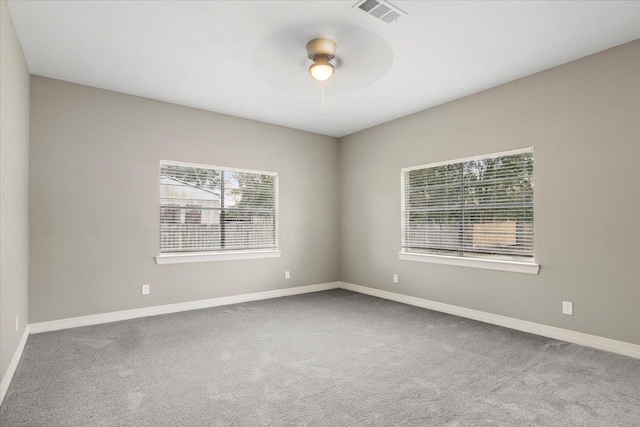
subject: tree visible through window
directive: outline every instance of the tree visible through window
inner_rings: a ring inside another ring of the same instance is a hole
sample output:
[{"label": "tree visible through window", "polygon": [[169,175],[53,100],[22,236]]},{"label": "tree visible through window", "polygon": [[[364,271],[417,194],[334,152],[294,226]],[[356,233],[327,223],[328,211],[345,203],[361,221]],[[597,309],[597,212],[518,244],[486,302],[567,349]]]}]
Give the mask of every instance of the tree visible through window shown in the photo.
[{"label": "tree visible through window", "polygon": [[257,249],[272,249],[277,247],[276,223],[277,185],[277,174],[268,172],[249,171],[163,161],[160,166],[160,253],[200,252]]},{"label": "tree visible through window", "polygon": [[501,259],[532,260],[534,255],[533,236],[533,149],[522,150],[411,168],[403,169],[403,252],[428,253],[447,255]]}]

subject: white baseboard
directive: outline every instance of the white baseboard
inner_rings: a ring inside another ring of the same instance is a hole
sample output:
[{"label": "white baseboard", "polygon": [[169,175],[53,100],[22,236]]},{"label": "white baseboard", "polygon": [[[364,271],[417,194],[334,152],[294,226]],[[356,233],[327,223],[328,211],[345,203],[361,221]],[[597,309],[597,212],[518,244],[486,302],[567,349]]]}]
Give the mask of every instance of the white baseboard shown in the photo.
[{"label": "white baseboard", "polygon": [[595,348],[640,359],[640,345],[625,342],[550,326],[508,317],[475,310],[424,299],[381,290],[364,286],[341,282],[340,288],[394,301],[454,315],[521,331],[535,334],[568,342]]},{"label": "white baseboard", "polygon": [[70,318],[30,324],[29,329],[31,334],[64,329],[112,322],[157,315],[173,313],[192,310],[247,302],[321,291],[339,288],[340,282],[325,283],[253,293],[186,302],[113,312]]},{"label": "white baseboard", "polygon": [[30,332],[29,325],[27,325],[12,359],[6,372],[5,376],[0,383],[0,405],[1,405],[8,391],[11,382],[19,363]]}]

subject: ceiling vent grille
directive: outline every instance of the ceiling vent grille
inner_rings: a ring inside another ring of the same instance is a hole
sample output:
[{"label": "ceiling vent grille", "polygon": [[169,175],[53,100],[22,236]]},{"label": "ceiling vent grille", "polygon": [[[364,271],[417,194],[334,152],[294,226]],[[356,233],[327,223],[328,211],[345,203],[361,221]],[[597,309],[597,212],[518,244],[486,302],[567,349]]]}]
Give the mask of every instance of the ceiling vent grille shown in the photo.
[{"label": "ceiling vent grille", "polygon": [[357,8],[381,21],[382,21],[388,24],[395,22],[401,17],[407,14],[384,0],[361,0],[352,7]]}]

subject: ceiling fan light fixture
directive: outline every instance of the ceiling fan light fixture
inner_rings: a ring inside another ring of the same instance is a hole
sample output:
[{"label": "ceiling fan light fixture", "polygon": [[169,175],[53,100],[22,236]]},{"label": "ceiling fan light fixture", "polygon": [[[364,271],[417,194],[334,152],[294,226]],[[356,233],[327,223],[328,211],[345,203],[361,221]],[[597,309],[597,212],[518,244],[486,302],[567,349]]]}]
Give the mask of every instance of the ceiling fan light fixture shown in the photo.
[{"label": "ceiling fan light fixture", "polygon": [[320,81],[324,81],[328,79],[332,76],[334,70],[334,66],[327,60],[319,60],[314,62],[309,68],[310,73],[314,79]]},{"label": "ceiling fan light fixture", "polygon": [[324,38],[312,39],[307,43],[306,48],[308,56],[314,63],[309,68],[310,73],[315,80],[324,81],[331,77],[335,67],[329,62],[335,57],[336,43],[332,40]]}]

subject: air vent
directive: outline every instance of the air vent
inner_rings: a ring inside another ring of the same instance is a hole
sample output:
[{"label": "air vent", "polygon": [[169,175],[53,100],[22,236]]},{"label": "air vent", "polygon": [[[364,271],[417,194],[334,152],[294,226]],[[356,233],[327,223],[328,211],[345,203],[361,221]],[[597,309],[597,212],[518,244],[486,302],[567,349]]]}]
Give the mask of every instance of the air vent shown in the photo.
[{"label": "air vent", "polygon": [[382,21],[388,24],[395,22],[401,17],[407,14],[384,0],[361,0],[352,7],[357,8],[381,21]]}]

